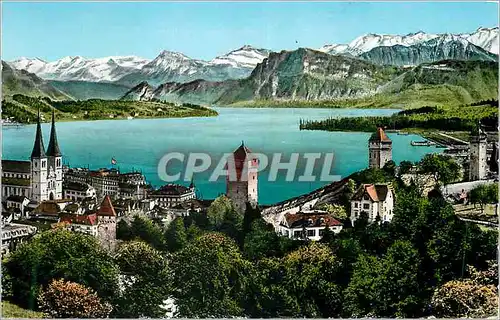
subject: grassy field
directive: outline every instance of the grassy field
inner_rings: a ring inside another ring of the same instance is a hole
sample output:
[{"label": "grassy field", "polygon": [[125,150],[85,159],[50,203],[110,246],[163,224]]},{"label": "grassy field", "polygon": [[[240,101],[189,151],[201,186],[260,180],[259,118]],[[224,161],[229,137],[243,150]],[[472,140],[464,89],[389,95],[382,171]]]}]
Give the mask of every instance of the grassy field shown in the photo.
[{"label": "grassy field", "polygon": [[2,301],[2,318],[44,318],[44,314],[42,313],[24,309],[18,306],[7,301]]},{"label": "grassy field", "polygon": [[178,104],[159,102],[127,101],[94,99],[81,101],[54,101],[48,98],[38,98],[21,95],[15,95],[7,98],[2,103],[2,118],[9,118],[16,122],[23,123],[32,123],[36,121],[38,109],[40,111],[42,119],[49,120],[51,116],[52,111],[55,111],[57,121],[97,120],[107,119],[127,119],[128,117],[139,118],[170,118],[216,116],[217,111],[204,107],[191,104]]}]

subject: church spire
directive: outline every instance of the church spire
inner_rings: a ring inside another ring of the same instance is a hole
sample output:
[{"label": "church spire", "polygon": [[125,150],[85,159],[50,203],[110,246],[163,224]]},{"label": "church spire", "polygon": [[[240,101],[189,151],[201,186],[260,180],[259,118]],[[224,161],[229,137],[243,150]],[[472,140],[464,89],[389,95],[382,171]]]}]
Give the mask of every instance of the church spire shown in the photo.
[{"label": "church spire", "polygon": [[54,109],[52,112],[52,123],[50,137],[49,145],[47,150],[47,154],[48,156],[57,157],[61,156],[61,154],[58,143],[55,126],[55,118]]},{"label": "church spire", "polygon": [[31,158],[42,158],[46,157],[43,141],[42,130],[41,132],[40,116],[40,112],[38,109],[38,115],[36,132],[35,141],[31,155]]}]

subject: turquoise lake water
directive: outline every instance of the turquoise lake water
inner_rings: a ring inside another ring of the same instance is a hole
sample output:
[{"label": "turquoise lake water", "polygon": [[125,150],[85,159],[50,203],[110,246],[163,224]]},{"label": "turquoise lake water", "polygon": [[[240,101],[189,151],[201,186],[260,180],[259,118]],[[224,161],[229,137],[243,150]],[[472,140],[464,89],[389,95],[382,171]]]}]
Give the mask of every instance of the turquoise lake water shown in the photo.
[{"label": "turquoise lake water", "polygon": [[[398,111],[386,109],[321,109],[299,108],[288,109],[256,108],[215,108],[219,113],[219,117],[198,118],[111,120],[80,122],[62,122],[56,124],[58,137],[64,162],[72,167],[88,167],[94,169],[111,166],[110,160],[113,156],[118,162],[116,167],[123,171],[135,169],[140,170],[155,187],[167,183],[159,179],[157,172],[158,161],[168,152],[206,152],[212,156],[212,167],[216,166],[222,155],[238,148],[242,140],[252,151],[267,154],[278,152],[283,153],[283,162],[291,152],[334,153],[335,159],[331,173],[343,177],[368,166],[368,153],[367,144],[370,133],[344,132],[300,131],[298,127],[300,119],[321,119],[333,116],[345,117],[350,116],[372,116],[389,115]],[[267,172],[259,173],[259,204],[270,204],[311,191],[329,182],[285,182],[285,172],[279,170],[277,180],[273,182],[267,181]],[[33,146],[35,126],[31,125],[19,128],[7,127],[2,130],[3,159],[28,160]],[[389,133],[389,137],[393,140],[393,158],[396,163],[404,160],[417,161],[427,153],[441,151],[433,147],[414,147],[410,145],[411,140],[422,140],[420,136],[411,135],[405,136]],[[215,182],[207,181],[212,171],[195,175],[194,179],[200,196],[207,199],[225,192],[225,180],[222,178]],[[47,147],[51,124],[42,124],[45,146]],[[296,177],[302,174],[306,162],[300,157]],[[169,172],[178,172],[180,161],[173,161]],[[189,182],[179,181],[187,186]]]}]

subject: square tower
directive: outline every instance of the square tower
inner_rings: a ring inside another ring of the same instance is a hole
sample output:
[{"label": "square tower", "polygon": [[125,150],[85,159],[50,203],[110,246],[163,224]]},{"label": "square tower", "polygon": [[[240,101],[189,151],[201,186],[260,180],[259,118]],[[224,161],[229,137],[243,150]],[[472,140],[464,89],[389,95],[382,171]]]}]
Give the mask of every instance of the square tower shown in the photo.
[{"label": "square tower", "polygon": [[487,137],[479,125],[477,130],[472,133],[471,136],[469,155],[469,180],[472,181],[485,179],[487,176]]},{"label": "square tower", "polygon": [[383,168],[386,163],[392,160],[392,142],[381,127],[378,127],[376,132],[372,134],[369,140],[368,147],[369,145],[369,168]]},{"label": "square tower", "polygon": [[[226,182],[227,189],[226,194],[227,197],[232,200],[238,212],[244,213],[246,206],[247,201],[255,208],[258,204],[258,168],[259,162],[256,156],[252,156],[251,150],[246,147],[242,141],[241,146],[233,152],[232,159],[228,159],[228,161],[234,160],[235,175],[228,174]],[[226,165],[227,170],[231,170],[231,167]]]}]

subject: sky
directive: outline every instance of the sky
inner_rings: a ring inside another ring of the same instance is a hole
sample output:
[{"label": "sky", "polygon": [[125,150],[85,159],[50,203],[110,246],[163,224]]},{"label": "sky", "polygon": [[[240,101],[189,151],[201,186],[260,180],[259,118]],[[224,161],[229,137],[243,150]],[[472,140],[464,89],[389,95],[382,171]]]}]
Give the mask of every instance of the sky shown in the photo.
[{"label": "sky", "polygon": [[326,44],[347,43],[364,34],[370,33],[405,34],[421,30],[430,33],[459,33],[472,32],[481,26],[488,27],[498,26],[498,4],[491,2],[409,2],[405,3],[383,2],[228,2],[98,2],[87,3],[75,2],[23,3],[2,1],[2,59],[8,61],[23,57],[36,57],[51,61],[67,56],[80,56],[92,58],[121,55],[133,55],[152,59],[163,50],[182,52],[192,58],[208,60],[247,44],[276,51],[295,49],[299,47],[318,48]]}]

